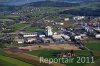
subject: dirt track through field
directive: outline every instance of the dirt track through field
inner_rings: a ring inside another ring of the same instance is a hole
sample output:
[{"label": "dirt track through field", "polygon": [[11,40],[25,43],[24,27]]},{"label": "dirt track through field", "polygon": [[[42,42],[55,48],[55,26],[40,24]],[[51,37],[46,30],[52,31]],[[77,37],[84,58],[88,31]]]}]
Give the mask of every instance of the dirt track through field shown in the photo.
[{"label": "dirt track through field", "polygon": [[32,51],[33,50],[39,50],[46,49],[59,50],[81,50],[79,48],[74,45],[66,44],[55,44],[53,45],[38,45],[28,46],[22,47],[18,47],[19,49]]},{"label": "dirt track through field", "polygon": [[94,54],[94,56],[100,56],[100,52],[93,52]]}]

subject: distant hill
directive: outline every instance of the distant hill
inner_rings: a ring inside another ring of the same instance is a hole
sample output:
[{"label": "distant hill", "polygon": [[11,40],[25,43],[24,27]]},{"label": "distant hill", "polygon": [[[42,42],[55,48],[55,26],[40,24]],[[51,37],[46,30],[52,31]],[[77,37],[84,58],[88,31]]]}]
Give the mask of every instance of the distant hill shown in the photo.
[{"label": "distant hill", "polygon": [[84,2],[95,2],[99,1],[100,3],[100,0],[58,0],[56,1],[67,2],[77,3]]},{"label": "distant hill", "polygon": [[3,5],[18,5],[16,6],[25,4],[38,1],[43,1],[41,0],[0,0],[0,4]]},{"label": "distant hill", "polygon": [[100,9],[96,9],[86,8],[81,8],[78,10],[73,9],[71,10],[66,10],[62,12],[58,13],[61,14],[68,14],[77,15],[80,16],[78,15],[83,16],[99,16],[100,18]]},{"label": "distant hill", "polygon": [[65,7],[78,6],[81,4],[77,3],[69,3],[65,2],[53,1],[40,1],[36,2],[33,2],[28,4],[24,4],[28,6],[41,7]]},{"label": "distant hill", "polygon": [[[21,5],[34,2],[43,1],[47,1],[45,0],[0,0],[0,4],[5,5]],[[47,0],[49,1],[53,1],[62,2],[75,3],[88,2],[98,2],[99,1],[100,3],[100,0]]]}]

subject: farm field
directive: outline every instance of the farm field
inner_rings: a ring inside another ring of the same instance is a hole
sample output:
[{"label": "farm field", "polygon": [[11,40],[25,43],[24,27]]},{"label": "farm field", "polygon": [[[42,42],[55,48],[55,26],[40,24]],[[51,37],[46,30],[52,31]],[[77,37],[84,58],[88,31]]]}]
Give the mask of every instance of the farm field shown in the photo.
[{"label": "farm field", "polygon": [[[2,56],[4,54],[2,53],[4,52],[0,51],[2,55],[0,55],[0,65],[7,66],[14,66],[12,65],[16,66],[20,66],[21,64],[25,64],[27,66],[32,66],[35,64],[33,63],[37,64],[38,63],[39,65],[39,62],[36,62],[34,60],[30,62],[29,59],[27,61],[26,59],[30,57],[31,55],[31,57],[34,56],[32,57],[37,56],[39,59],[39,57],[52,58],[57,58],[57,54],[63,52],[70,52],[70,50],[57,50],[45,49],[41,49],[43,50],[38,50],[28,51],[24,52],[25,54],[26,55],[22,54],[18,54],[17,56],[16,52],[13,52],[9,54],[8,52],[8,56],[10,57]],[[96,62],[92,64],[88,63],[78,63],[80,64],[76,63],[76,61],[78,56],[81,57],[91,57],[91,53],[89,51],[85,50],[74,50],[74,52],[76,55],[76,56],[72,58],[75,58],[75,61],[72,63],[67,63],[64,65],[69,66],[74,66],[72,65],[81,66],[99,66],[99,61],[100,63],[99,59],[100,61],[100,51],[99,53],[100,49],[99,46],[100,48],[100,44],[98,43],[89,43],[85,45],[85,46],[94,52],[94,62]],[[14,58],[10,58],[13,56],[14,56]],[[20,63],[18,65],[15,63]],[[13,59],[16,58],[18,59]],[[28,57],[27,55],[28,53]],[[5,63],[7,64],[4,64]]]},{"label": "farm field", "polygon": [[[94,52],[94,62],[96,62],[92,64],[88,63],[78,63],[80,64],[76,63],[76,61],[78,56],[81,57],[91,57],[91,53],[89,51],[85,50],[74,50],[74,52],[76,55],[76,56],[72,58],[75,58],[75,61],[72,63],[67,63],[64,65],[69,66],[74,66],[72,65],[81,66],[99,66],[99,61],[100,63],[99,59],[100,61],[100,55],[99,57],[100,53],[99,50],[100,52],[100,47],[99,49],[100,45],[99,43],[91,43],[84,45]],[[13,51],[14,55],[15,56],[17,57],[14,57],[18,59],[11,58],[9,55],[8,53],[8,55],[9,57],[4,56],[0,55],[0,63],[1,61],[0,65],[9,66],[7,65],[12,66],[14,66],[12,65],[17,66],[20,66],[20,62],[22,64],[25,64],[27,66],[31,66],[32,63],[32,66],[33,66],[34,62],[36,65],[38,62],[31,61],[31,62],[28,61],[29,59],[27,61],[25,60],[29,57],[26,58],[27,55],[24,56],[24,54],[20,54],[16,56],[16,53],[14,52]],[[49,50],[46,49],[42,50],[44,49],[40,50],[36,50],[24,52],[25,53],[34,57],[34,56],[48,58],[57,58],[57,54],[63,52],[70,52],[70,50],[53,50],[47,49]],[[15,63],[19,63],[19,65],[15,65],[17,64],[14,65],[14,62]],[[1,52],[0,50],[1,53],[0,54],[3,54],[2,50]],[[10,55],[12,56],[13,54],[11,53]],[[14,61],[12,64],[12,59]],[[6,64],[3,63],[7,62],[6,63]],[[9,60],[10,58],[10,62]],[[94,48],[95,47],[97,48]],[[25,61],[27,62],[24,62]]]},{"label": "farm field", "polygon": [[[55,54],[62,52],[66,51],[67,50],[38,50],[34,51],[28,52],[29,54],[38,56],[39,57],[52,58],[56,58],[58,56]],[[84,50],[83,51],[79,50],[74,52],[76,53],[74,54],[76,54],[80,57],[88,57],[90,54],[88,51]],[[73,58],[75,59],[74,63],[67,63],[64,65],[69,66],[74,66],[72,65],[79,66],[83,66],[87,65],[87,63],[78,63],[80,64],[76,63],[77,57],[77,56]],[[95,60],[100,59],[100,57],[96,57],[96,55],[94,58]],[[100,64],[98,62],[98,61],[96,63]],[[98,66],[97,64],[96,66]],[[88,65],[89,65],[90,64],[88,64]],[[95,65],[95,64],[94,63],[94,65]]]},{"label": "farm field", "polygon": [[8,28],[12,28],[13,29],[18,30],[28,25],[28,24],[16,23],[16,24],[9,26],[8,27]]},{"label": "farm field", "polygon": [[36,27],[27,27],[25,30],[25,31],[30,32],[36,32],[43,31],[43,29]]},{"label": "farm field", "polygon": [[95,51],[99,52],[100,50],[100,43],[88,43],[90,44],[86,44],[86,48],[87,47],[92,50]]},{"label": "farm field", "polygon": [[[82,63],[78,64],[74,62],[75,63],[70,63],[64,65],[70,66],[74,66],[72,65],[79,66],[99,66],[100,61],[98,60],[100,60],[100,56],[97,55],[98,54],[100,55],[100,51],[99,53],[100,50],[100,44],[98,43],[88,43],[90,44],[86,44],[86,48],[87,47],[94,52],[94,62],[96,63],[92,64],[86,63]],[[56,58],[57,57],[57,53],[64,52],[70,52],[67,50],[35,50],[27,53],[30,53],[28,54],[34,55],[39,57],[52,58]],[[87,56],[91,57],[91,55],[89,51],[85,50],[78,50],[74,51],[74,52],[77,56],[73,57],[75,58],[76,61],[77,59],[77,57],[78,56],[81,57],[89,57]],[[98,52],[98,53],[97,53],[97,52]]]},{"label": "farm field", "polygon": [[0,19],[17,19],[21,16],[14,15],[0,15]]},{"label": "farm field", "polygon": [[23,66],[21,65],[28,66],[33,66],[33,65],[26,63],[16,59],[4,56],[0,55],[0,65],[5,66]]}]

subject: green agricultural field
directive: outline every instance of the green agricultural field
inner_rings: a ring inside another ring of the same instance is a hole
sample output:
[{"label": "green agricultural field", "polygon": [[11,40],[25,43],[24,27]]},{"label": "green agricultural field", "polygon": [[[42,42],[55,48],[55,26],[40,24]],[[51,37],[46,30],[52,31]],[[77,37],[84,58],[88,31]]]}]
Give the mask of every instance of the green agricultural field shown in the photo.
[{"label": "green agricultural field", "polygon": [[0,21],[4,22],[9,21],[14,21],[11,19],[0,19]]},{"label": "green agricultural field", "polygon": [[17,19],[21,16],[14,15],[0,15],[0,19]]},{"label": "green agricultural field", "polygon": [[44,31],[44,30],[38,27],[29,27],[25,28],[25,31],[30,32],[35,32]]},{"label": "green agricultural field", "polygon": [[[34,55],[39,57],[45,57],[45,58],[57,58],[57,53],[59,53],[59,52],[63,52],[63,51],[69,52],[67,50],[35,50],[35,51],[28,52],[29,54]],[[73,63],[67,63],[65,64],[66,66],[84,66],[91,63],[79,63],[80,64],[76,63],[77,60],[77,56],[79,56],[79,57],[90,57],[90,53],[87,50],[78,50],[78,51],[74,51],[75,54],[77,55],[76,57],[73,57],[75,60]],[[94,57],[94,60],[95,60],[94,63],[97,59],[100,59],[100,57]],[[98,66],[97,64],[96,66]],[[95,64],[94,65],[95,65]]]},{"label": "green agricultural field", "polygon": [[79,6],[73,7],[68,9],[71,9],[80,10],[80,8],[89,8],[95,10],[96,9],[100,9],[99,6],[100,2],[95,2],[91,3],[84,3]]},{"label": "green agricultural field", "polygon": [[16,59],[4,56],[1,56],[0,54],[0,66],[23,66],[21,65],[26,66],[33,66],[33,65],[26,63]]},{"label": "green agricultural field", "polygon": [[91,50],[100,52],[100,43],[88,43],[90,44],[86,44],[86,48],[87,47]]},{"label": "green agricultural field", "polygon": [[29,24],[17,23],[15,24],[7,27],[13,29],[18,30],[28,25]]},{"label": "green agricultural field", "polygon": [[[41,57],[41,56],[44,57],[55,57],[56,54],[60,52],[70,52],[67,50],[35,50],[27,53],[34,55]],[[76,55],[77,54],[79,56],[89,56],[90,55],[88,51],[84,50],[76,50],[78,51],[74,51]]]}]

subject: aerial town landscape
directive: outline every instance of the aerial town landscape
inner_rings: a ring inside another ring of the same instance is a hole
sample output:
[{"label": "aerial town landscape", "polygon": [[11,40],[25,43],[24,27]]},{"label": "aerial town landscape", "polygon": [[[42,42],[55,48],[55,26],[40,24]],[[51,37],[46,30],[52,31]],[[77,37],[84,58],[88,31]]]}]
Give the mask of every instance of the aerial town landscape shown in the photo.
[{"label": "aerial town landscape", "polygon": [[[100,66],[100,1],[98,0],[0,0],[0,66],[47,66]],[[65,64],[63,61],[62,63],[61,59],[58,63],[57,60],[60,58],[68,58]],[[54,57],[55,58],[57,63],[53,62],[52,58],[55,61]]]}]

